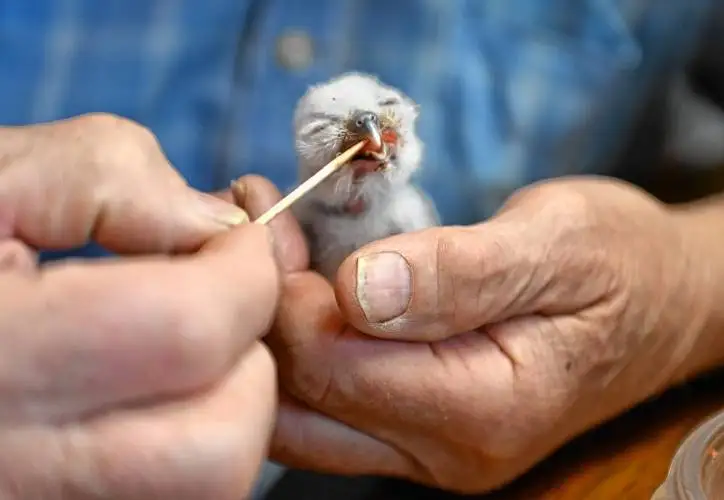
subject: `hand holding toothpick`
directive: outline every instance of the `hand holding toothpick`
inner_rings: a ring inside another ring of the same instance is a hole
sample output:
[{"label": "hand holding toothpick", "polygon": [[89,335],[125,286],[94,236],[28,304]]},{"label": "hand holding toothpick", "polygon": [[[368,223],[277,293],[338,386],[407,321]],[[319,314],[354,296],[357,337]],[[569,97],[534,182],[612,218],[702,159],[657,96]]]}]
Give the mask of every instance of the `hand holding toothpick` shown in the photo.
[{"label": "hand holding toothpick", "polygon": [[287,209],[296,201],[313,189],[350,160],[364,147],[367,141],[362,140],[343,152],[315,174],[304,182],[254,221],[253,223],[266,224],[282,212]]}]

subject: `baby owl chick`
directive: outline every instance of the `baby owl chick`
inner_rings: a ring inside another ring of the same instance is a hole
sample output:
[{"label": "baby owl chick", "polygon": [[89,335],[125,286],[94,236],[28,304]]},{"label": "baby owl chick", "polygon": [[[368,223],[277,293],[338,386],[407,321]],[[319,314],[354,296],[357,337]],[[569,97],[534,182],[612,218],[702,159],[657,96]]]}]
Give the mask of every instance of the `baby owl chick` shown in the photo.
[{"label": "baby owl chick", "polygon": [[312,267],[332,281],[338,267],[348,255],[368,243],[396,234],[414,231],[438,225],[439,217],[433,204],[412,182],[411,178],[421,165],[424,146],[416,134],[417,105],[407,96],[370,75],[353,72],[341,75],[325,83],[313,86],[302,96],[297,105],[294,118],[295,143],[299,166],[299,182],[305,181],[341,152],[363,139],[368,139],[367,146],[346,165],[342,167],[294,205],[292,209],[306,234],[310,248]]}]

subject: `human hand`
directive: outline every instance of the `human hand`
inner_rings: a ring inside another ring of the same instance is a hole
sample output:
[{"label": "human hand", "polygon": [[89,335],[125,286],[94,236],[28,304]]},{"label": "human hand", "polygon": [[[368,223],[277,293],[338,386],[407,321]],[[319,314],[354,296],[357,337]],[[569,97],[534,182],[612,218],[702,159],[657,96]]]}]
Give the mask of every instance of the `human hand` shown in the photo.
[{"label": "human hand", "polygon": [[[302,271],[308,269],[310,264],[308,246],[300,225],[290,210],[285,210],[271,220],[266,225],[271,231],[274,237],[274,246],[278,263],[282,271],[286,273]],[[243,176],[235,181],[230,189],[215,193],[217,197],[243,208],[251,220],[255,220],[282,199],[282,195],[274,184],[268,178],[252,174]]]},{"label": "human hand", "polygon": [[[190,189],[167,162],[151,133],[127,121],[100,115],[33,127],[0,130],[0,150],[4,152],[0,175],[0,337],[0,497],[9,499],[150,498],[243,498],[251,488],[266,451],[275,413],[276,383],[274,362],[260,340],[272,321],[279,292],[279,276],[268,228],[248,223],[228,230],[246,216],[232,205]],[[73,248],[92,237],[116,253],[144,254],[115,259],[59,262],[38,268],[34,248]]]},{"label": "human hand", "polygon": [[286,276],[277,324],[268,339],[277,360],[283,395],[270,456],[288,465],[331,473],[396,476],[458,492],[484,492],[511,481],[570,439],[678,381],[707,368],[698,335],[704,318],[705,279],[691,261],[693,254],[666,207],[628,185],[610,180],[570,179],[538,184],[517,192],[494,218],[477,226],[436,228],[372,243],[346,260],[340,268],[335,289],[319,276],[305,271]]}]

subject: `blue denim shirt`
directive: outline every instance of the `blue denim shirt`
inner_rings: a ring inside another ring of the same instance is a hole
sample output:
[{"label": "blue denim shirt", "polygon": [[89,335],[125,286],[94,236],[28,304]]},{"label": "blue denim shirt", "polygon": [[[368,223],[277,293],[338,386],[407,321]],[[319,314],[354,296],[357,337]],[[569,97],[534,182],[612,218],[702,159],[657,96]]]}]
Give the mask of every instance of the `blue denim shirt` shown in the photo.
[{"label": "blue denim shirt", "polygon": [[[14,125],[41,122],[93,111],[113,112],[150,126],[170,159],[194,187],[204,190],[225,188],[231,179],[250,172],[266,175],[285,191],[296,181],[291,123],[294,104],[308,86],[350,69],[371,72],[410,95],[421,106],[419,132],[426,144],[425,163],[418,181],[435,202],[445,223],[471,223],[489,216],[512,190],[536,180],[571,173],[606,173],[608,163],[625,138],[642,96],[683,68],[712,0],[103,0],[0,0],[0,123]],[[310,36],[313,56],[307,65],[291,66],[280,63],[278,42],[291,32]]]}]

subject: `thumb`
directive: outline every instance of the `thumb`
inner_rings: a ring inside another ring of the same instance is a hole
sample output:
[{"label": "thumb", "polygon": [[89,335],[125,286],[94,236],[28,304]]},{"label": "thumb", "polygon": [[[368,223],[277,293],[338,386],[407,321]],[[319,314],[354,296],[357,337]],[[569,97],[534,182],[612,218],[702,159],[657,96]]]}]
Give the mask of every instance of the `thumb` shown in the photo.
[{"label": "thumb", "polygon": [[551,237],[532,225],[515,222],[518,216],[503,214],[496,218],[475,226],[433,228],[418,232],[398,235],[367,245],[349,257],[340,267],[337,278],[336,295],[340,308],[351,323],[362,332],[382,338],[419,341],[435,341],[501,321],[517,315],[539,312],[560,313],[559,304],[571,307],[585,297],[577,297],[569,282],[556,283],[560,265],[554,266],[548,263],[569,263],[564,259],[557,259]]}]

